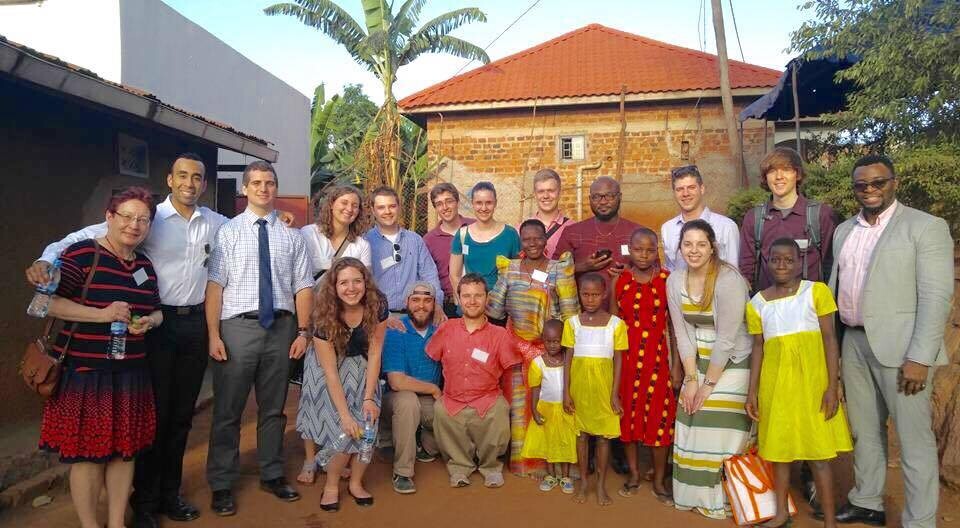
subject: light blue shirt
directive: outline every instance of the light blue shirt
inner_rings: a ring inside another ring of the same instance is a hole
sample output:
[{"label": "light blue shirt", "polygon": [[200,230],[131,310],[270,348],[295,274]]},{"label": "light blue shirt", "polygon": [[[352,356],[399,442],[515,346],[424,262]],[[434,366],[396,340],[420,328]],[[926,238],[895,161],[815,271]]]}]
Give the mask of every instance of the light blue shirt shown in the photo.
[{"label": "light blue shirt", "polygon": [[[380,232],[379,226],[375,226],[364,235],[364,239],[369,241],[373,275],[378,287],[387,298],[389,310],[400,311],[406,309],[406,299],[402,296],[408,283],[419,281],[426,281],[433,285],[437,294],[436,301],[442,305],[443,295],[436,266],[426,245],[418,234],[402,228],[397,232],[396,243],[401,248],[395,253],[394,244]],[[396,262],[395,255],[400,255],[400,262]]]},{"label": "light blue shirt", "polygon": [[[705,207],[699,218],[708,222],[715,232],[719,257],[736,268],[739,262],[739,253],[740,235],[739,230],[735,222],[726,216],[716,213]],[[669,271],[686,268],[686,264],[679,252],[681,230],[685,222],[681,213],[664,223],[661,227],[661,243],[663,247],[665,261],[663,266]]]},{"label": "light blue shirt", "polygon": [[[248,209],[241,214],[224,224],[217,233],[215,246],[210,254],[208,280],[224,287],[220,320],[225,320],[247,312],[258,311],[259,305],[259,227],[255,222],[261,218]],[[288,227],[278,220],[277,213],[273,211],[265,217],[269,242],[274,310],[296,311],[294,297],[300,290],[313,287],[312,268],[303,237],[298,229]]]}]

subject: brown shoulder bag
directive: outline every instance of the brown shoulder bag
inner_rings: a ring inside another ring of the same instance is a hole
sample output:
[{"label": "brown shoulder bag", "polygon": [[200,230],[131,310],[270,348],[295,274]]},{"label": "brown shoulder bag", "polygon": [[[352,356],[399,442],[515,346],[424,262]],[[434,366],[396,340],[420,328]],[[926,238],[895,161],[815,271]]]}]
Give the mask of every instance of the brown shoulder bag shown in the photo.
[{"label": "brown shoulder bag", "polygon": [[[56,358],[48,352],[52,350],[51,337],[56,319],[48,316],[43,335],[28,344],[20,363],[19,371],[26,385],[33,391],[45,399],[55,394],[62,373],[63,361],[73,335],[76,330],[77,322],[73,324],[63,348],[63,352]],[[95,252],[91,267],[83,287],[81,295],[81,303],[86,299],[87,293],[97,266],[99,262],[100,253],[99,244],[94,240]]]}]

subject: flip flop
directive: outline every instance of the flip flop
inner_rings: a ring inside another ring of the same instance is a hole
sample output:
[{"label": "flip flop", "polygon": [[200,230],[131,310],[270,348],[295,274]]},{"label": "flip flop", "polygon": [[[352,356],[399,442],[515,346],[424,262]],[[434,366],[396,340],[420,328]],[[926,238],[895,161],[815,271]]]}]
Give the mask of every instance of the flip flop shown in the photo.
[{"label": "flip flop", "polygon": [[674,504],[673,498],[671,493],[666,492],[662,493],[657,492],[654,488],[651,491],[656,499],[663,504],[669,506],[673,506]]},{"label": "flip flop", "polygon": [[629,498],[634,496],[640,487],[640,483],[632,484],[626,481],[621,488],[617,492],[618,495],[625,498]]}]

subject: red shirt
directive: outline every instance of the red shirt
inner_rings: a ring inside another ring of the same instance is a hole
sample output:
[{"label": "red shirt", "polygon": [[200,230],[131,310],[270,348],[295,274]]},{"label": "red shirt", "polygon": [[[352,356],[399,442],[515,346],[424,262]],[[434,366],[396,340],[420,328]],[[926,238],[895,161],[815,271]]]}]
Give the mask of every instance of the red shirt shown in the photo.
[{"label": "red shirt", "polygon": [[613,262],[629,264],[629,255],[626,250],[632,234],[640,225],[620,216],[617,221],[610,223],[601,223],[592,218],[578,222],[565,228],[554,253],[559,256],[568,251],[572,252],[575,264],[584,262],[599,249],[610,249]]},{"label": "red shirt", "polygon": [[514,345],[514,339],[507,330],[487,322],[471,333],[467,330],[464,318],[447,320],[436,331],[426,346],[426,353],[431,359],[441,362],[444,381],[442,401],[448,414],[454,416],[467,406],[473,407],[482,418],[501,394],[500,382],[503,371],[521,361]]}]

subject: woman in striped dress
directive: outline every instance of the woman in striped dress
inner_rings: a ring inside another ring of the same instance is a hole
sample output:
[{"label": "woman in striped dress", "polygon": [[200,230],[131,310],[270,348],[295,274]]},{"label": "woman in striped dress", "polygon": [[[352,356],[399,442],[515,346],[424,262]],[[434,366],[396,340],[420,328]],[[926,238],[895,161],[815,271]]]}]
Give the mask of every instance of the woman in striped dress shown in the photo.
[{"label": "woman in striped dress", "polygon": [[721,519],[726,517],[729,509],[721,483],[722,461],[745,450],[751,431],[751,421],[744,409],[749,386],[749,357],[752,347],[744,322],[744,311],[748,296],[748,285],[734,266],[721,260],[716,250],[716,239],[712,227],[702,219],[685,223],[681,231],[680,252],[688,267],[674,272],[667,280],[668,303],[685,377],[680,395],[675,426],[673,488],[675,506],[682,510],[693,510],[707,517]]},{"label": "woman in striped dress", "polygon": [[509,316],[509,327],[518,339],[518,348],[524,361],[504,373],[505,398],[511,402],[511,440],[509,470],[516,475],[540,477],[546,475],[544,460],[524,459],[520,455],[532,412],[527,377],[527,370],[531,361],[544,352],[540,338],[544,323],[552,318],[564,320],[578,313],[578,302],[572,257],[568,252],[558,260],[549,260],[544,253],[547,239],[545,225],[535,218],[521,223],[520,234],[524,258],[511,260],[498,258],[499,277],[488,298],[487,315],[494,320]]}]

